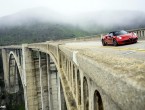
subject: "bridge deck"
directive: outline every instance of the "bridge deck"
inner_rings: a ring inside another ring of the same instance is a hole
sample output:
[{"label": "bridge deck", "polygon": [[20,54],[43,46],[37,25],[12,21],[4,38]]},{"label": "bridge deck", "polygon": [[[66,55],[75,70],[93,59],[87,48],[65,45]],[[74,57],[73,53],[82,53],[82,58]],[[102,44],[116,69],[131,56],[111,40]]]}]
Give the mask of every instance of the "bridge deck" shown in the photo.
[{"label": "bridge deck", "polygon": [[[14,50],[18,55],[17,50],[22,49],[24,53],[23,57],[26,61],[27,64],[23,65],[23,67],[26,65],[28,70],[33,69],[32,60],[31,56],[33,51],[45,53],[52,55],[52,60],[54,60],[57,65],[58,70],[60,69],[59,66],[62,66],[63,71],[67,73],[67,74],[60,74],[65,77],[66,81],[62,77],[62,84],[65,92],[64,96],[69,98],[68,104],[70,108],[75,106],[73,94],[71,90],[69,79],[71,77],[68,74],[72,69],[77,70],[73,73],[77,72],[77,81],[74,85],[79,84],[79,73],[78,69],[92,81],[93,81],[93,84],[97,85],[100,90],[102,91],[103,95],[109,96],[110,100],[114,101],[117,106],[119,110],[121,108],[124,110],[128,110],[128,108],[134,110],[139,109],[137,110],[142,110],[145,106],[143,102],[145,101],[145,47],[144,45],[145,41],[142,40],[135,44],[125,45],[116,47],[112,46],[103,46],[99,40],[90,40],[86,41],[68,41],[46,42],[40,43],[21,45],[23,46],[6,46],[0,47],[1,50],[3,48],[12,51]],[[39,65],[41,68],[41,57],[39,57]],[[77,92],[80,90],[76,85],[77,91],[74,92]],[[71,68],[71,63],[73,64],[74,68]],[[65,82],[66,82],[67,86],[64,86]],[[64,63],[65,59],[67,63]],[[67,62],[71,62],[70,64]],[[76,69],[74,69],[75,67],[76,65]],[[30,75],[32,74],[28,74],[28,76]],[[43,93],[42,91],[41,89],[41,93]],[[72,100],[70,100],[71,96]],[[24,57],[25,54],[25,59]],[[40,72],[41,75],[41,71]]]},{"label": "bridge deck", "polygon": [[[106,66],[103,68],[109,68],[113,71],[116,71],[114,75],[128,83],[129,83],[134,86],[144,89],[145,89],[145,51],[145,47],[144,45],[145,41],[142,40],[135,44],[125,45],[116,47],[112,46],[103,46],[102,47],[101,42],[97,41],[82,42],[76,43],[66,43],[65,46],[67,48],[73,52],[74,51],[78,51],[80,55],[81,54],[84,55]],[[113,73],[115,72],[110,72],[110,74]]]}]

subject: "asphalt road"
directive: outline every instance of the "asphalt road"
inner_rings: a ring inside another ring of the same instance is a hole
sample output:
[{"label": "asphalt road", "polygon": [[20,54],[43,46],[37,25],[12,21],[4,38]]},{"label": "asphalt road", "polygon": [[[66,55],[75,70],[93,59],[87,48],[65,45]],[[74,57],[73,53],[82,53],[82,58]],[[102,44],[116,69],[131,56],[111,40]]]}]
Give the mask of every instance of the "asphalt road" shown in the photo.
[{"label": "asphalt road", "polygon": [[145,61],[145,40],[141,40],[137,42],[137,43],[125,45],[117,46],[118,47],[113,46],[109,45],[111,46],[102,46],[102,45],[101,41],[90,41],[71,43],[66,43],[65,45],[69,48],[73,49],[74,51],[83,50],[85,49],[86,50],[88,49],[94,52],[98,51],[101,52],[105,52],[103,53],[107,55],[108,54],[109,54],[121,56],[125,57],[132,58],[140,60]]}]

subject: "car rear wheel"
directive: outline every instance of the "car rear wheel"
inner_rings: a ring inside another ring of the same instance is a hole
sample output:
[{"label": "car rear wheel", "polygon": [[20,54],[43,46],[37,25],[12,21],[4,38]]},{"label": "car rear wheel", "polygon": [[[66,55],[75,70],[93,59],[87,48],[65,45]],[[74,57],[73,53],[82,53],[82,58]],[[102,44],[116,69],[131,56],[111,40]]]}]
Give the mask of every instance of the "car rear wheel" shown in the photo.
[{"label": "car rear wheel", "polygon": [[137,43],[137,41],[133,42],[136,43]]},{"label": "car rear wheel", "polygon": [[104,40],[102,38],[102,45],[105,46],[106,46],[106,44]]},{"label": "car rear wheel", "polygon": [[119,44],[117,42],[114,38],[113,43],[113,45],[116,46]]}]

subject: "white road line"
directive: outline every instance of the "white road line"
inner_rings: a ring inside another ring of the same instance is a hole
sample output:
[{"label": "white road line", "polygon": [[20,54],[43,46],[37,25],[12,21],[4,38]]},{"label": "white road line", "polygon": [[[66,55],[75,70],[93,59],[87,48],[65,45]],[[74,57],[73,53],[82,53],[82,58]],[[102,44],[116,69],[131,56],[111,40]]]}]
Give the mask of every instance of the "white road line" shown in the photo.
[{"label": "white road line", "polygon": [[122,53],[122,54],[126,55],[136,53],[133,51],[129,51]]}]

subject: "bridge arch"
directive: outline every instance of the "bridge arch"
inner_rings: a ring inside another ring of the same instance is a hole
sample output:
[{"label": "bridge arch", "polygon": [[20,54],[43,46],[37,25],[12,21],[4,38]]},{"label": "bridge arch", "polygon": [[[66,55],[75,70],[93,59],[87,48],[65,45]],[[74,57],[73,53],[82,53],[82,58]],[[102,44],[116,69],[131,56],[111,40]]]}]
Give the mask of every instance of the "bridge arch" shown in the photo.
[{"label": "bridge arch", "polygon": [[77,88],[78,92],[77,90],[78,100],[78,105],[81,105],[81,81],[80,72],[78,68],[77,70]]},{"label": "bridge arch", "polygon": [[[65,67],[64,70],[65,70],[64,75],[65,75],[67,79],[65,80],[69,80],[70,71],[69,70],[69,62],[64,56],[63,58],[65,63],[63,64],[58,64],[60,63],[58,59],[56,57],[52,52],[48,51],[47,52],[40,49],[39,51],[38,51],[34,49],[35,50],[31,49],[34,51],[38,53],[39,53],[39,57],[40,61],[39,62],[41,61],[42,63],[43,57],[41,60],[41,55],[45,54],[48,59],[46,59],[48,63],[49,62],[49,67],[48,65],[47,70],[48,68],[50,69],[46,71],[50,71],[47,73],[48,77],[44,79],[44,76],[45,72],[44,74],[41,66],[41,75],[42,79],[41,80],[43,79],[43,82],[47,82],[48,80],[48,85],[49,103],[48,101],[49,105],[49,108],[52,109],[57,109],[61,107],[64,110],[66,110],[66,104],[64,96],[64,91],[62,89],[63,86],[61,80],[61,73],[60,66]],[[43,93],[45,92],[43,92],[46,86],[47,85],[42,84],[42,87],[43,89],[40,94],[42,95],[37,97],[44,101],[41,102],[38,103],[40,103],[44,102],[45,98],[48,97]],[[44,104],[43,103],[43,107],[45,107],[48,105]],[[38,91],[40,91],[40,89],[38,90],[38,86],[37,88],[37,92]],[[58,102],[61,100],[61,103]],[[61,54],[60,58],[62,56]],[[60,96],[57,95],[61,94],[60,95]],[[49,61],[48,60],[49,58]],[[60,104],[62,105],[59,105]]]},{"label": "bridge arch", "polygon": [[8,59],[9,62],[8,65],[10,62],[10,58],[13,56],[15,60],[18,67],[18,68],[20,75],[22,75],[21,68],[21,64],[20,64],[18,56],[12,51],[11,50],[8,56],[9,61]]},{"label": "bridge arch", "polygon": [[76,69],[74,63],[73,66],[73,83],[74,95],[76,95],[76,82],[75,84],[76,80]]},{"label": "bridge arch", "polygon": [[102,99],[100,94],[99,91],[95,90],[94,95],[93,101],[94,105],[94,110],[104,110],[103,105]]},{"label": "bridge arch", "polygon": [[69,62],[66,58],[66,70],[67,80],[69,80]]},{"label": "bridge arch", "polygon": [[[15,53],[11,51],[8,56],[9,61],[8,59],[9,72],[8,70],[9,74],[8,72],[9,82],[9,87],[10,85],[10,84],[15,83],[18,83],[19,84],[20,82],[23,87],[22,79],[22,76],[20,75],[22,75],[20,63],[18,59],[18,58]],[[11,68],[13,71],[10,71]],[[14,86],[16,84],[12,85]],[[10,81],[13,80],[12,82]]]},{"label": "bridge arch", "polygon": [[11,99],[9,99],[9,101],[13,101],[14,99],[15,103],[13,104],[13,108],[14,106],[16,107],[20,106],[23,107],[25,106],[24,91],[24,87],[22,78],[21,74],[22,75],[20,63],[17,56],[14,52],[10,52],[8,56],[8,86],[7,84],[8,90],[7,88],[8,96],[7,94],[8,98],[10,93],[11,95]]},{"label": "bridge arch", "polygon": [[71,69],[72,62],[70,60],[69,65],[69,75],[70,73],[69,77],[71,88],[72,86],[72,70],[71,72],[72,68]]},{"label": "bridge arch", "polygon": [[83,79],[83,96],[84,106],[84,110],[89,110],[89,91],[87,79],[85,76]]}]

